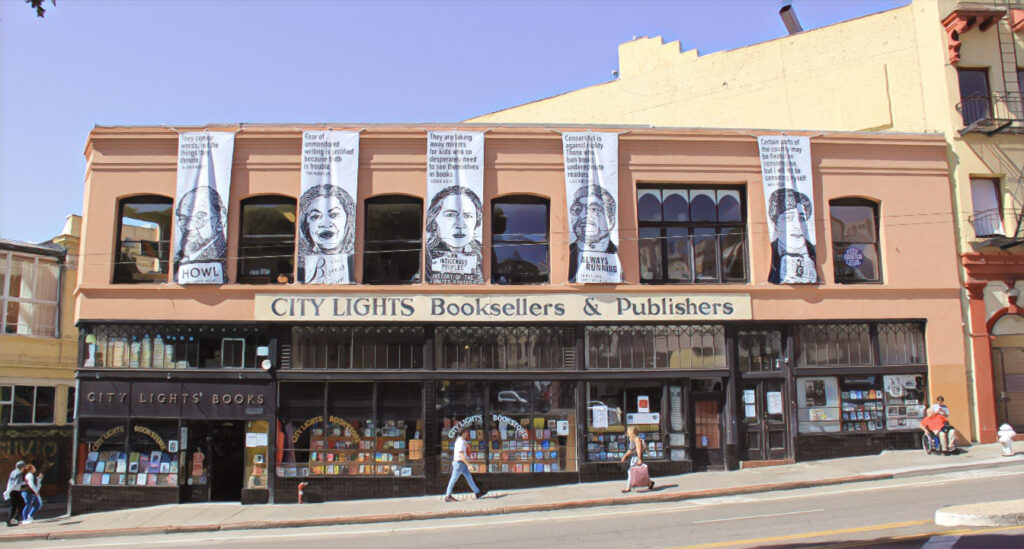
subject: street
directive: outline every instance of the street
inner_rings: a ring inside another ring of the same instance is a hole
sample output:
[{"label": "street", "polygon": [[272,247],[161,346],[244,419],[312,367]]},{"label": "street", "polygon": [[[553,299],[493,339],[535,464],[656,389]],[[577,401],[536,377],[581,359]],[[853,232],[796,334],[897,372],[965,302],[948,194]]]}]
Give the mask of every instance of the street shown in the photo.
[{"label": "street", "polygon": [[1024,528],[948,528],[933,524],[934,511],[944,506],[1018,498],[1024,491],[1024,472],[1015,468],[962,471],[930,477],[918,477],[797,490],[659,504],[606,507],[471,518],[296,529],[249,530],[209,533],[10,543],[8,549],[38,547],[52,548],[176,547],[277,548],[301,543],[304,549],[346,546],[371,546],[375,549],[473,547],[506,548],[583,547],[591,548],[750,547],[868,546],[873,547],[981,548],[1024,547]]}]

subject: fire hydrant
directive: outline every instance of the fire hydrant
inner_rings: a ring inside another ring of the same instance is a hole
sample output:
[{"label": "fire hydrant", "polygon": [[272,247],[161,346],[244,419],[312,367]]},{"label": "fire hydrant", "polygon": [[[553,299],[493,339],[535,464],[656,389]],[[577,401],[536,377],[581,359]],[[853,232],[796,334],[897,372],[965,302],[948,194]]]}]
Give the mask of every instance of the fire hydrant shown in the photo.
[{"label": "fire hydrant", "polygon": [[1017,434],[1009,424],[1003,423],[997,432],[998,443],[1002,445],[1002,456],[1006,457],[1015,455],[1014,454],[1012,447],[1015,435]]},{"label": "fire hydrant", "polygon": [[308,486],[308,482],[301,482],[298,486],[298,503],[301,504],[303,503],[304,489]]}]

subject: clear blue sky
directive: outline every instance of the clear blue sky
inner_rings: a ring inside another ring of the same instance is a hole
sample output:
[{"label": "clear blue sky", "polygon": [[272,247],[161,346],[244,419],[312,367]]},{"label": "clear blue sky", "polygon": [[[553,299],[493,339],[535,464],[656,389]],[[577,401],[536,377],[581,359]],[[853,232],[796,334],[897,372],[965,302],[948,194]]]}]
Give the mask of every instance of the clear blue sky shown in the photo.
[{"label": "clear blue sky", "polygon": [[[82,211],[85,162],[82,149],[93,125],[183,125],[222,122],[451,122],[610,80],[617,65],[617,46],[635,36],[663,36],[706,54],[781,37],[787,33],[778,15],[780,0],[559,1],[425,1],[59,0],[40,20],[23,0],[0,0],[0,237],[37,243],[58,234],[67,215]],[[805,30],[908,4],[910,0],[795,0],[794,6]]]}]

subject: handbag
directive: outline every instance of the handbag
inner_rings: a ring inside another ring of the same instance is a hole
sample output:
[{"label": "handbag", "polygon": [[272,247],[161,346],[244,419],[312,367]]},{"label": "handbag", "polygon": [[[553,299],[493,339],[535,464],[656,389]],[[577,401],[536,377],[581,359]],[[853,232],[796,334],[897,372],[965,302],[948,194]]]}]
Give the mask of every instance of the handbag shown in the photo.
[{"label": "handbag", "polygon": [[648,487],[650,483],[650,478],[648,468],[646,464],[639,465],[636,465],[629,468],[629,487]]}]

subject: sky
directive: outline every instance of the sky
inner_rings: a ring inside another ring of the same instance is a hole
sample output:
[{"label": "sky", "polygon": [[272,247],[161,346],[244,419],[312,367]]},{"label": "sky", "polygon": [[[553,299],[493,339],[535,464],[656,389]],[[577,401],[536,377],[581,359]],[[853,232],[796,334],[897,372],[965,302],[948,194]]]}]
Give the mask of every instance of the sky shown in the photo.
[{"label": "sky", "polygon": [[[453,122],[611,80],[618,64],[617,45],[640,36],[663,36],[666,42],[680,40],[685,50],[698,49],[702,55],[783,37],[787,30],[777,14],[781,0],[575,0],[348,1],[202,0],[58,0],[41,20],[23,0],[0,0],[0,237],[38,243],[61,233],[66,216],[82,212],[85,167],[84,148],[89,131],[96,125],[199,125],[211,123],[294,123]],[[909,4],[909,0],[794,0],[793,6],[805,30]]]}]

